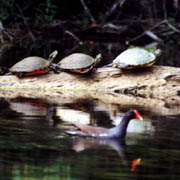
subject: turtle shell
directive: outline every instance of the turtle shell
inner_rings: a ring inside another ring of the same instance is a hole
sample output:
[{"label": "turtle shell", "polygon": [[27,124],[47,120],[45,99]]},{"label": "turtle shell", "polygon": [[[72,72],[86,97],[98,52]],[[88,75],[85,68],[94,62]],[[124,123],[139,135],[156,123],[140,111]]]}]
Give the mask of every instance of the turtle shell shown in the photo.
[{"label": "turtle shell", "polygon": [[29,57],[25,58],[11,67],[9,70],[9,71],[18,76],[21,76],[20,73],[24,75],[24,76],[28,76],[37,74],[41,74],[45,73],[49,71],[48,67],[49,65],[49,61],[43,58],[35,56],[31,56],[33,57]]},{"label": "turtle shell", "polygon": [[49,62],[45,59],[40,57],[32,56],[33,57],[29,57],[25,58],[11,67],[9,70],[12,72],[29,72],[35,70],[42,69],[48,66],[49,64]]},{"label": "turtle shell", "polygon": [[72,54],[64,58],[58,63],[58,67],[61,69],[66,70],[77,72],[77,71],[83,73],[80,71],[86,71],[87,69],[87,71],[93,68],[93,64],[95,60],[95,59],[88,55],[80,53],[76,53]]},{"label": "turtle shell", "polygon": [[132,48],[134,49],[130,49],[126,50],[123,52],[118,56],[117,56],[113,62],[113,65],[120,68],[125,69],[141,68],[146,67],[152,66],[155,62],[156,56],[155,54],[151,53],[146,50],[139,48]]}]

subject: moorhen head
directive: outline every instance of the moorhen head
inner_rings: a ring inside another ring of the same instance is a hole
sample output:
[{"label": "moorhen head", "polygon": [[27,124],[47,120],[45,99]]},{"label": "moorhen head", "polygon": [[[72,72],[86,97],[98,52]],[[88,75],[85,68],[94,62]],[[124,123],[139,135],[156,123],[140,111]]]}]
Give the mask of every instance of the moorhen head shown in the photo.
[{"label": "moorhen head", "polygon": [[125,138],[128,125],[130,121],[131,120],[135,118],[138,119],[142,120],[143,119],[140,115],[138,111],[134,109],[130,109],[130,110],[126,112],[120,123],[116,126],[112,128],[108,129],[106,128],[90,126],[91,125],[75,124],[75,126],[80,130],[74,130],[66,131],[64,132],[70,135],[74,135],[84,137],[104,138],[116,139],[119,138]]}]

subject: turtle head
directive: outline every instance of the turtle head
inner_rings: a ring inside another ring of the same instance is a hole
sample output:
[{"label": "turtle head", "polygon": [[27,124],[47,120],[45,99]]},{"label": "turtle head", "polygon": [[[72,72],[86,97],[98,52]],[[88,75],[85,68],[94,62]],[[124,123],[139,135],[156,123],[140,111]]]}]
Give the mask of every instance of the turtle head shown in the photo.
[{"label": "turtle head", "polygon": [[1,66],[0,69],[0,75],[3,75],[9,72],[9,69],[5,67]]},{"label": "turtle head", "polygon": [[162,50],[161,49],[157,49],[152,53],[156,56],[160,56],[162,52]]},{"label": "turtle head", "polygon": [[56,73],[60,72],[57,70],[59,70],[57,64],[53,63],[52,63],[56,56],[57,56],[58,52],[56,49],[55,51],[54,51],[50,54],[48,59],[49,63],[49,68],[55,72]]},{"label": "turtle head", "polygon": [[103,55],[99,54],[97,55],[96,55],[94,63],[94,67],[98,65],[101,61],[102,60],[102,56]]},{"label": "turtle head", "polygon": [[56,50],[52,52],[49,56],[48,60],[50,64],[52,63],[56,56],[57,56],[58,52],[57,50]]}]

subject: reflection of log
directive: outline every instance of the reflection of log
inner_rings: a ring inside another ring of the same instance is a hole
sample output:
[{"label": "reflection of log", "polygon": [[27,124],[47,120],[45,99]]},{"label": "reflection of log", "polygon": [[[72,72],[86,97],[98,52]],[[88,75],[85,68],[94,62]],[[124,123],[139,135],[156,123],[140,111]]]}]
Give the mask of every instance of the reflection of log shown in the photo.
[{"label": "reflection of log", "polygon": [[128,94],[132,94],[140,96],[159,98],[165,98],[171,96],[178,96],[180,92],[180,68],[158,66],[154,66],[150,69],[141,70],[135,72],[133,71],[123,71],[115,69],[109,68],[104,68],[99,69],[96,73],[87,75],[79,75],[66,73],[54,74],[53,73],[37,77],[31,77],[19,79],[14,76],[4,76],[0,77],[0,89],[8,91],[9,90],[16,94],[26,93],[34,95],[35,90],[37,95],[56,95],[61,92],[69,94],[69,91],[74,92],[79,92],[83,91],[88,92],[114,93],[116,94],[123,93]]}]

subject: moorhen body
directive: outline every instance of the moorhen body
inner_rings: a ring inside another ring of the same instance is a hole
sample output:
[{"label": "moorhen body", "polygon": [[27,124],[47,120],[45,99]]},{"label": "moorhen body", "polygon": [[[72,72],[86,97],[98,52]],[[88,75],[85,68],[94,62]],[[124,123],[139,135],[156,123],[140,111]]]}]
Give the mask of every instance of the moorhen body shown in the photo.
[{"label": "moorhen body", "polygon": [[124,138],[126,135],[127,128],[130,121],[131,120],[135,118],[142,120],[142,118],[137,110],[133,109],[130,109],[130,110],[126,112],[123,118],[119,124],[120,125],[118,125],[114,127],[109,129],[100,127],[96,127],[88,125],[76,124],[75,125],[80,130],[74,130],[66,131],[64,132],[70,135],[74,135],[84,137],[104,138],[116,139],[119,138]]}]

